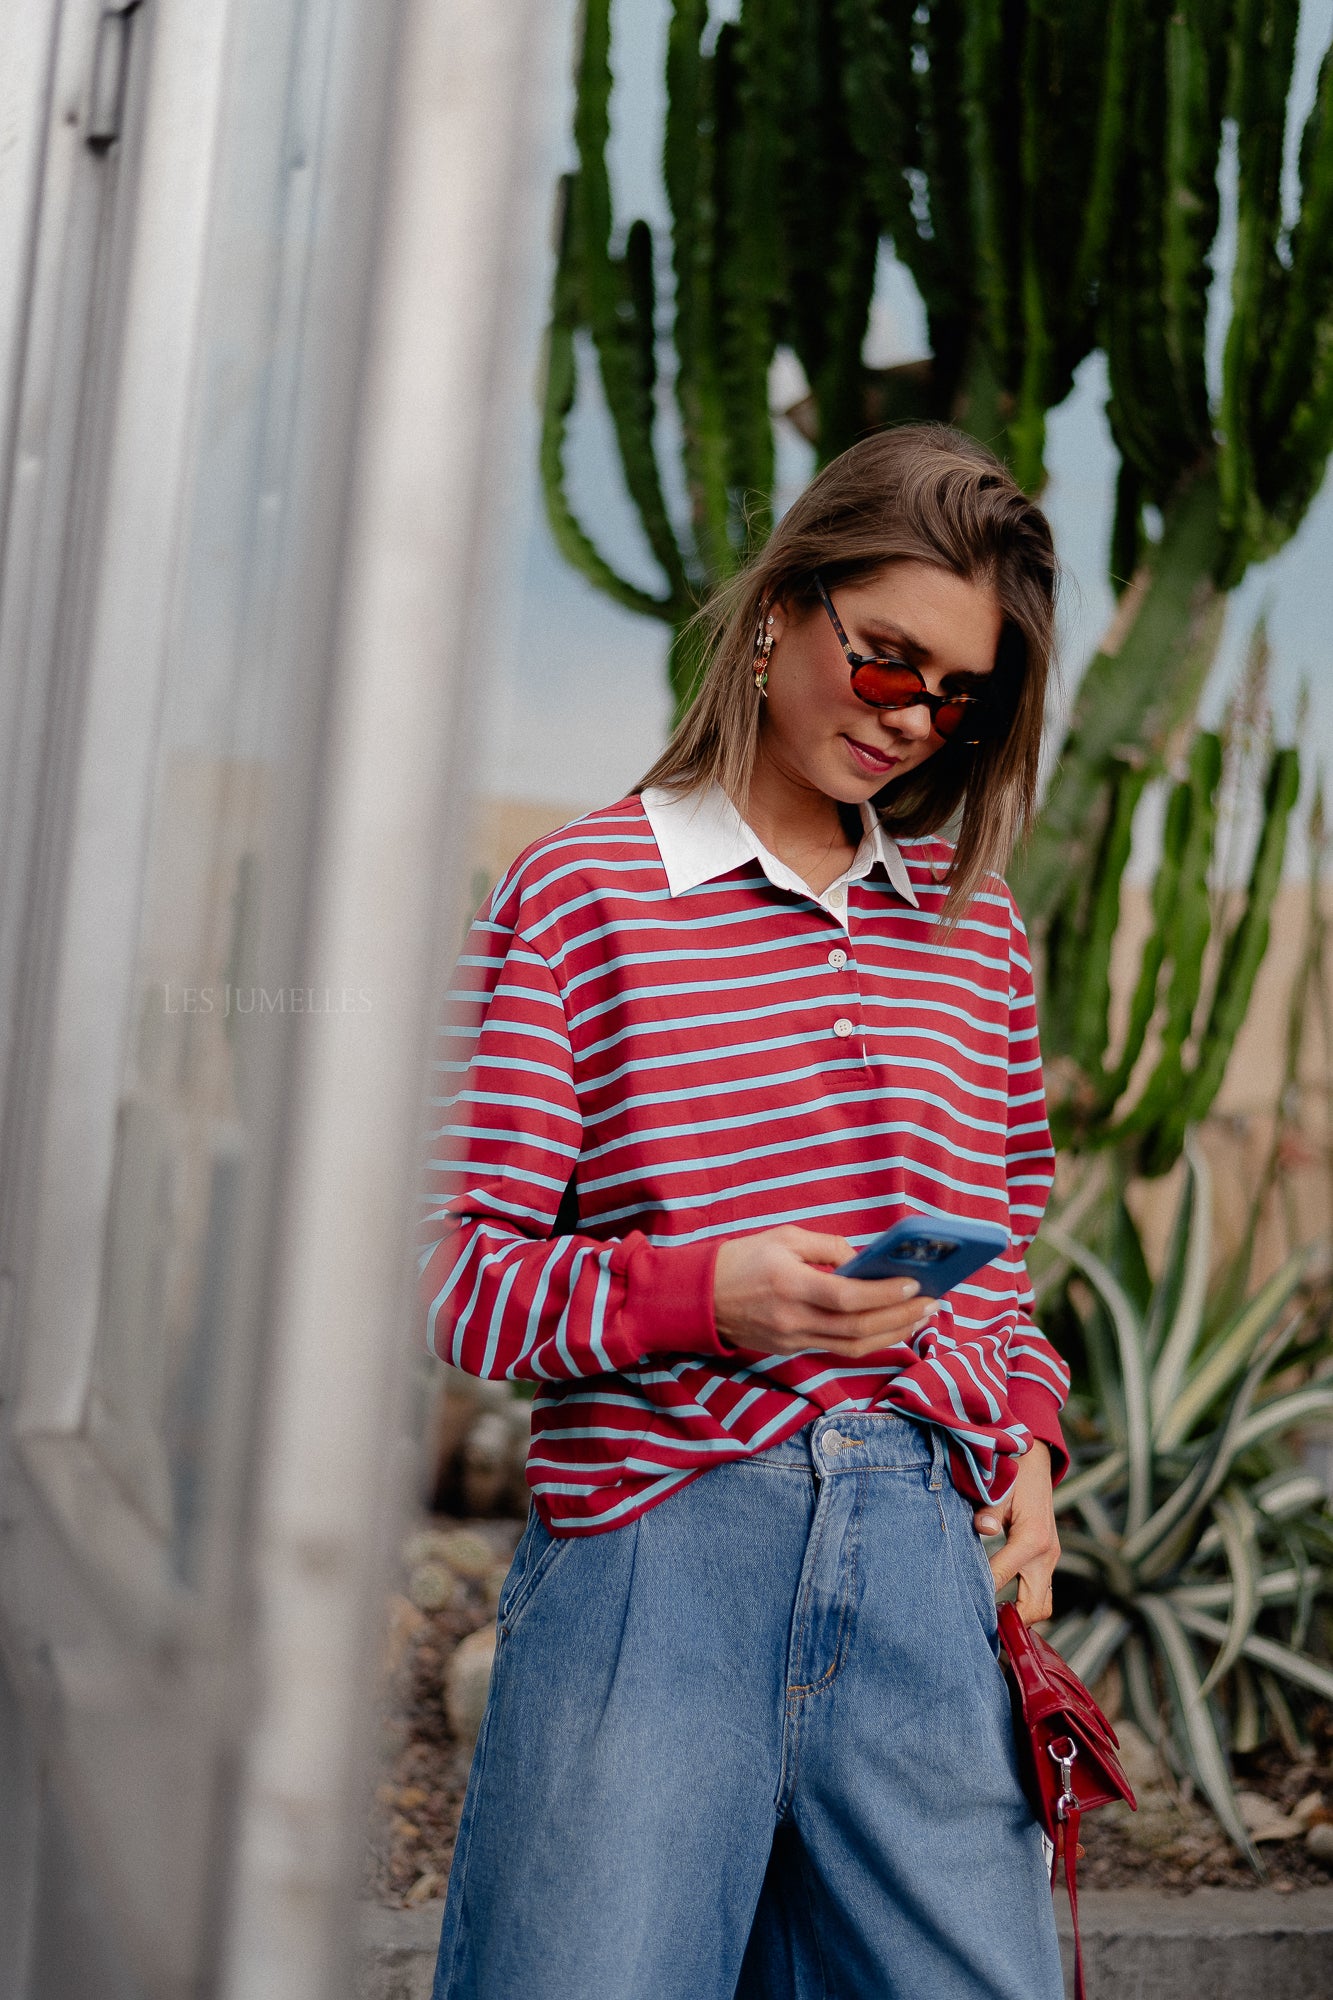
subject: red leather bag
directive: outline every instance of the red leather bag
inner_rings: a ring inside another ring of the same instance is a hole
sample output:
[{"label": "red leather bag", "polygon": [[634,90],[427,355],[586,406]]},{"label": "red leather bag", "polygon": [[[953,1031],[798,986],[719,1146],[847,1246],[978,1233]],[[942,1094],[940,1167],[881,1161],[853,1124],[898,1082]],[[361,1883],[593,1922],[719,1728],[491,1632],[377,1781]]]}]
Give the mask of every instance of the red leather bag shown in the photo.
[{"label": "red leather bag", "polygon": [[1118,1741],[1111,1725],[1088,1690],[1053,1647],[1023,1623],[1013,1602],[999,1606],[999,1631],[1006,1658],[1015,1712],[1015,1730],[1024,1785],[1036,1818],[1053,1845],[1052,1886],[1062,1858],[1074,1932],[1076,2000],[1086,2000],[1078,1917],[1076,1869],[1081,1814],[1122,1798],[1134,1810],[1137,1804],[1117,1755]]}]

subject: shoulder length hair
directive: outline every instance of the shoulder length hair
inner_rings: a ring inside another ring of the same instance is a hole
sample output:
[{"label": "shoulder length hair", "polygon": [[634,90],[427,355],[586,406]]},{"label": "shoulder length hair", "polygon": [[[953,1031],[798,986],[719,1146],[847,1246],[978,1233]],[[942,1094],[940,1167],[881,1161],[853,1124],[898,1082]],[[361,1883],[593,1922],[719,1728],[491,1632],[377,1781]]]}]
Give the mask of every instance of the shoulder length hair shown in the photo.
[{"label": "shoulder length hair", "polygon": [[805,608],[818,602],[814,577],[821,574],[828,588],[863,579],[895,561],[925,562],[991,587],[1001,605],[1002,627],[995,665],[995,693],[1010,718],[1004,733],[976,746],[947,741],[917,768],[884,786],[872,801],[888,833],[908,837],[936,833],[961,813],[942,915],[946,933],[960,920],[987,873],[1004,874],[1016,841],[1030,830],[1034,814],[1045,697],[1053,660],[1057,566],[1048,522],[990,450],[948,426],[913,424],[880,431],[857,442],[818,474],[777,524],[764,547],[738,574],[717,589],[695,617],[702,666],[694,698],[663,752],[638,784],[688,792],[718,782],[744,816],[759,742],[761,704],[752,681],[755,651],[765,609],[778,600]]}]

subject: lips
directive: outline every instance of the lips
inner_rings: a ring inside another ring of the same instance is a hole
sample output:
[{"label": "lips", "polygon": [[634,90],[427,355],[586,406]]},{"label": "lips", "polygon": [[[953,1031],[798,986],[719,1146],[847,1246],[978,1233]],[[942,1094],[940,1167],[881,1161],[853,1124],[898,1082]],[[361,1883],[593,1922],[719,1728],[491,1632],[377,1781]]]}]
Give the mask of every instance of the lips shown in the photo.
[{"label": "lips", "polygon": [[878,774],[884,774],[895,768],[901,760],[897,757],[878,751],[849,736],[845,736],[843,740],[847,742],[853,759],[861,769]]}]

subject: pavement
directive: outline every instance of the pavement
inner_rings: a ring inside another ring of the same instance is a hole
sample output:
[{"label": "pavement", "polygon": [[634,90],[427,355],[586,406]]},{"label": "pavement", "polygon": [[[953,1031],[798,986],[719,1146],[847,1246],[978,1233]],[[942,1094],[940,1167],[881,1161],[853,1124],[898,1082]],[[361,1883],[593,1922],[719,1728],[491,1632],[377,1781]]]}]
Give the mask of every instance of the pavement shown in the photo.
[{"label": "pavement", "polygon": [[[1083,1892],[1080,1907],[1089,2000],[1333,2000],[1333,1886],[1281,1894],[1271,1890],[1202,1889],[1186,1894],[1133,1890]],[[439,1899],[405,1911],[367,1903],[362,1910],[362,1950],[357,2000],[429,2000],[443,1905]],[[1062,1889],[1057,1909],[1072,1995],[1069,1913]],[[487,2000],[524,2000],[523,1996],[496,1995]]]}]

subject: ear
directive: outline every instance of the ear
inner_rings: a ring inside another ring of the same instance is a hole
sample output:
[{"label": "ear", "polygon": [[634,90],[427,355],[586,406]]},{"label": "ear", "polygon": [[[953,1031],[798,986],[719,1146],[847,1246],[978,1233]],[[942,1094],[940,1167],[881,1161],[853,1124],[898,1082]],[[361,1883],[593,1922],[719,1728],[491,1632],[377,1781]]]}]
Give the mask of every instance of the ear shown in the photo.
[{"label": "ear", "polygon": [[784,600],[779,598],[768,603],[761,613],[760,623],[764,634],[771,632],[775,644],[779,641],[789,621],[788,609]]}]

